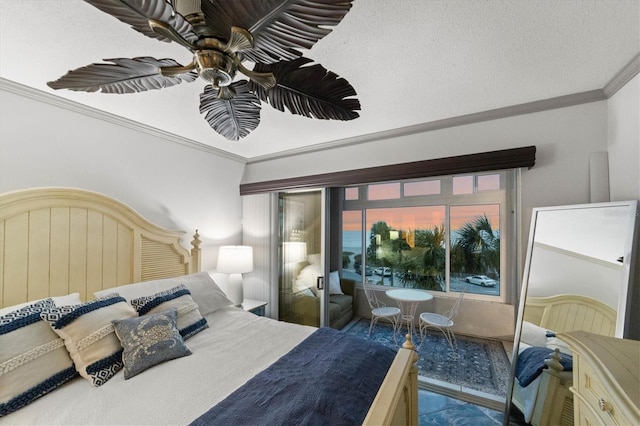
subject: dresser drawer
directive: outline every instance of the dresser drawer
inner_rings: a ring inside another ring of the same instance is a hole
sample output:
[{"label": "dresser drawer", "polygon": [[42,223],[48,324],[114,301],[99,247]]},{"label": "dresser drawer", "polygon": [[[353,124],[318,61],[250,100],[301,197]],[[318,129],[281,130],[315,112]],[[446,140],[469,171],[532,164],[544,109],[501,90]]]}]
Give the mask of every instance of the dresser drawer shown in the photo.
[{"label": "dresser drawer", "polygon": [[575,417],[574,424],[577,425],[592,426],[605,424],[601,418],[594,414],[590,407],[582,401],[578,401],[578,403],[575,407]]},{"label": "dresser drawer", "polygon": [[[596,374],[592,366],[581,357],[578,357],[577,367],[578,379],[578,383],[577,390],[584,401],[580,401],[581,405],[580,409],[581,421],[579,424],[604,424],[631,425],[630,421],[626,419],[616,402],[608,390],[604,387],[603,383]],[[600,420],[593,423],[595,418],[592,415],[595,410]],[[587,404],[591,409],[583,405]]]}]

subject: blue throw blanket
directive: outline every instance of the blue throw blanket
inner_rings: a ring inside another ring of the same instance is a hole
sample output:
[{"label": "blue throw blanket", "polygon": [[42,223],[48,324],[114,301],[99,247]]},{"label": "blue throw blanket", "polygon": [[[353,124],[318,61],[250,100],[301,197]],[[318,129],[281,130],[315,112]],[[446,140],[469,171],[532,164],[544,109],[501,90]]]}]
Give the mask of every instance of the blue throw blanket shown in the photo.
[{"label": "blue throw blanket", "polygon": [[[519,383],[522,387],[526,387],[540,375],[543,369],[548,368],[544,362],[546,358],[547,360],[554,351],[554,350],[544,347],[529,347],[522,351],[518,356],[516,370],[516,377]],[[560,352],[561,359],[560,361],[565,371],[572,371],[572,356]]]},{"label": "blue throw blanket", "polygon": [[329,328],[320,328],[265,370],[255,376],[225,399],[195,420],[191,425],[358,425],[362,423],[395,356],[395,351],[377,343],[369,341]]}]

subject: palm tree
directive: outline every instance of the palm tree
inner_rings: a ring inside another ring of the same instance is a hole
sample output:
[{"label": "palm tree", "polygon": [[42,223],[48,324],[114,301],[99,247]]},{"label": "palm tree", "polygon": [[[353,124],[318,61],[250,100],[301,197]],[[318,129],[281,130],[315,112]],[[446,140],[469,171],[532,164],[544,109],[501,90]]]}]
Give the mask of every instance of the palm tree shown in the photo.
[{"label": "palm tree", "polygon": [[[390,233],[391,229],[385,221],[379,221],[372,225],[371,229],[370,238],[370,243],[367,249],[367,259],[370,265],[377,265],[378,261],[378,249],[382,246],[382,242],[390,239]],[[378,240],[377,236],[381,236]]]},{"label": "palm tree", "polygon": [[415,282],[415,288],[443,291],[446,252],[445,247],[445,236],[444,225],[440,226],[434,226],[433,230],[417,230],[415,233],[415,242],[416,252],[420,253],[419,261],[415,261],[411,266],[415,268],[411,277]]},{"label": "palm tree", "polygon": [[455,245],[456,249],[455,255],[458,262],[462,261],[462,268],[456,270],[458,272],[487,274],[489,271],[493,274],[499,271],[500,255],[500,237],[493,232],[490,222],[485,214],[477,217],[471,222],[465,223],[458,231],[459,238]]}]

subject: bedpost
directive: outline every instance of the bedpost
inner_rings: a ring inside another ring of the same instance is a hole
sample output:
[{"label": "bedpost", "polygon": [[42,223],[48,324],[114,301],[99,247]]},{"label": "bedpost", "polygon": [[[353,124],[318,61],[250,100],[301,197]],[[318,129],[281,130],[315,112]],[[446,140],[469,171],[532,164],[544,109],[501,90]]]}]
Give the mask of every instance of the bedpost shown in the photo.
[{"label": "bedpost", "polygon": [[573,407],[573,396],[566,386],[561,386],[562,380],[560,373],[565,369],[560,362],[561,358],[560,351],[556,348],[544,362],[548,368],[544,369],[540,377],[540,383],[538,393],[536,400],[536,407],[540,401],[542,407],[551,407],[546,410],[535,410],[532,416],[531,424],[573,424],[573,410],[566,410],[567,402],[572,409]]},{"label": "bedpost", "polygon": [[411,335],[407,334],[406,339],[396,356],[385,378],[363,423],[364,426],[399,425],[418,425],[418,372],[416,364],[418,360],[418,355],[412,342]]},{"label": "bedpost", "polygon": [[191,273],[200,272],[201,268],[201,251],[200,247],[201,241],[199,238],[198,229],[196,229],[191,242],[192,247],[191,252]]},{"label": "bedpost", "polygon": [[418,425],[418,369],[416,364],[419,359],[418,353],[415,351],[415,347],[412,341],[412,335],[408,333],[405,337],[405,341],[402,346],[402,348],[410,350],[412,353],[412,365],[408,375],[405,392],[409,392],[406,397],[407,401],[407,405],[406,409],[408,414],[408,425]]}]

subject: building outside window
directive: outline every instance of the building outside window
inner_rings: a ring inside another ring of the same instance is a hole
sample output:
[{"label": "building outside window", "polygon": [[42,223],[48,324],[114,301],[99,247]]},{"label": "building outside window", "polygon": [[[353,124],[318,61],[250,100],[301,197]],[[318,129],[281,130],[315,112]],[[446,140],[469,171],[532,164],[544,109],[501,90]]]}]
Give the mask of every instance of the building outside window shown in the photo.
[{"label": "building outside window", "polygon": [[514,171],[504,171],[362,185],[345,188],[342,215],[342,275],[361,282],[365,278],[377,285],[422,289],[443,293],[458,293],[465,287],[471,298],[505,301],[505,281],[510,272],[506,269],[510,263],[506,241],[512,233],[513,223],[511,201],[515,195]]}]

